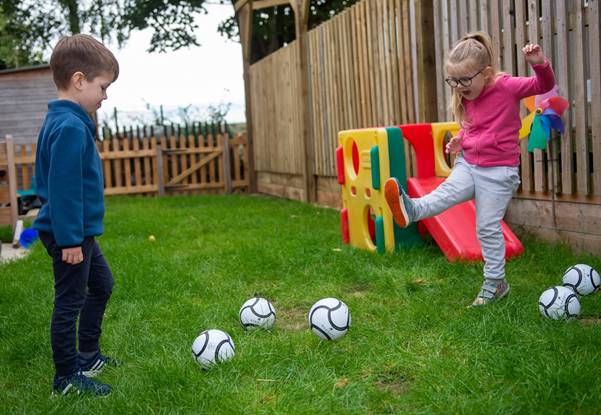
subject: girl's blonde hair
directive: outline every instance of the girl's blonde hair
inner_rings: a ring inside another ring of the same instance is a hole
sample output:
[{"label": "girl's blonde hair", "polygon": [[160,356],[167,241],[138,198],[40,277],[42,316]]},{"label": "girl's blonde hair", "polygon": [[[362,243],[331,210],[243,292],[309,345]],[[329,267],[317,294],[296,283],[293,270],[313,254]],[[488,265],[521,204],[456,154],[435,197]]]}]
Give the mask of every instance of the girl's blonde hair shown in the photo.
[{"label": "girl's blonde hair", "polygon": [[[493,77],[498,73],[497,62],[494,56],[492,45],[492,41],[489,35],[484,32],[472,32],[465,35],[453,48],[449,53],[446,62],[446,69],[459,66],[467,71],[470,70],[475,72],[488,67],[492,68],[493,73]],[[465,110],[463,106],[461,94],[458,93],[456,89],[453,89],[451,101],[451,108],[456,120],[461,123],[466,120]]]}]

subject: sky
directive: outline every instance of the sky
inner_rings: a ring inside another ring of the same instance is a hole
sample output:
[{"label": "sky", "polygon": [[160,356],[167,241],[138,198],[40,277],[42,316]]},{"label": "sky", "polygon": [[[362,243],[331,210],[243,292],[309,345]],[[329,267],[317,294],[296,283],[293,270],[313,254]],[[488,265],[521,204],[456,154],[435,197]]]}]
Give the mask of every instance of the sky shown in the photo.
[{"label": "sky", "polygon": [[146,107],[148,103],[157,110],[161,104],[166,112],[176,119],[177,109],[192,105],[192,112],[201,118],[207,116],[207,106],[232,103],[226,118],[229,123],[245,122],[243,68],[241,45],[222,36],[217,31],[218,24],[234,14],[233,6],[229,5],[207,5],[208,14],[200,14],[196,17],[199,28],[196,33],[201,46],[183,49],[175,52],[161,53],[150,53],[146,52],[150,44],[151,30],[146,30],[132,33],[130,38],[123,48],[119,49],[114,45],[109,45],[120,64],[119,78],[108,90],[108,99],[104,101],[99,112],[100,122],[112,118],[115,107],[121,125],[128,125],[133,119],[150,117],[151,112]]}]

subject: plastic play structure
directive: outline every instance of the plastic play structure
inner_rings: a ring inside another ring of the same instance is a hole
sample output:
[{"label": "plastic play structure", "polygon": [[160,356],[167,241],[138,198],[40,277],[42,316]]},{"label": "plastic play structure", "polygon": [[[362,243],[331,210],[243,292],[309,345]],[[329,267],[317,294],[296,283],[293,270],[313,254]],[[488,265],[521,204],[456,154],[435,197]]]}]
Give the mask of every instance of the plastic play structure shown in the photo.
[{"label": "plastic play structure", "polygon": [[[429,233],[450,261],[460,260],[477,261],[483,259],[476,233],[476,223],[475,204],[473,200],[459,204],[436,216],[420,221],[417,227],[413,224],[406,229],[399,228],[394,222],[383,195],[383,184],[388,177],[396,177],[411,197],[420,197],[429,193],[442,183],[451,171],[444,156],[444,140],[447,133],[456,134],[460,127],[455,123],[431,123],[427,124],[402,125],[398,127],[351,130],[339,132],[339,146],[336,151],[338,181],[342,188],[343,208],[341,212],[341,229],[343,242],[356,247],[381,252],[394,250],[404,246],[414,245],[421,242],[420,234]],[[519,255],[524,251],[521,242],[506,224],[501,222],[506,245],[506,258]],[[404,138],[413,146],[416,163],[416,177],[406,177]]]},{"label": "plastic play structure", "polygon": [[341,212],[341,229],[343,241],[356,247],[380,252],[393,251],[399,246],[420,243],[421,239],[414,224],[404,230],[394,223],[392,216],[384,198],[383,189],[385,180],[389,177],[396,177],[402,184],[406,184],[405,157],[402,134],[400,128],[377,128],[345,131],[339,133],[339,146],[336,151],[336,158],[338,182],[342,185],[343,208]]}]

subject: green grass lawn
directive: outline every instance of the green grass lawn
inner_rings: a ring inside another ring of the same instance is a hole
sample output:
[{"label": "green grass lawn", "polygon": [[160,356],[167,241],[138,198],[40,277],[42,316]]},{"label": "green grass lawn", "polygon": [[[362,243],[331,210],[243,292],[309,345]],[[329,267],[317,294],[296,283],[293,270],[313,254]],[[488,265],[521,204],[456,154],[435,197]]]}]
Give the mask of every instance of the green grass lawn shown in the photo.
[{"label": "green grass lawn", "polygon": [[[560,322],[542,319],[537,308],[538,297],[546,287],[560,284],[564,269],[581,261],[601,270],[601,257],[573,255],[568,248],[525,237],[525,254],[506,265],[512,291],[507,299],[485,308],[467,309],[482,283],[481,264],[449,263],[434,244],[391,255],[376,255],[342,245],[337,212],[291,201],[257,196],[206,196],[157,198],[108,198],[105,235],[98,239],[117,281],[103,324],[102,351],[123,361],[123,366],[106,370],[99,378],[115,388],[108,398],[50,398],[53,369],[49,339],[49,323],[53,298],[51,262],[39,243],[25,260],[0,266],[0,413],[218,414],[292,413],[297,414],[436,414],[597,414],[601,412],[600,352],[601,348],[601,294],[582,298],[582,313],[578,321]],[[345,301],[351,310],[353,324],[348,334],[336,342],[324,342],[307,329],[306,315],[313,302],[330,295]],[[228,331],[237,346],[234,360],[208,371],[202,370],[193,360],[190,347],[197,334],[210,327]],[[273,331],[245,332],[238,323],[238,311],[243,302],[257,293],[271,300],[278,312]]]}]

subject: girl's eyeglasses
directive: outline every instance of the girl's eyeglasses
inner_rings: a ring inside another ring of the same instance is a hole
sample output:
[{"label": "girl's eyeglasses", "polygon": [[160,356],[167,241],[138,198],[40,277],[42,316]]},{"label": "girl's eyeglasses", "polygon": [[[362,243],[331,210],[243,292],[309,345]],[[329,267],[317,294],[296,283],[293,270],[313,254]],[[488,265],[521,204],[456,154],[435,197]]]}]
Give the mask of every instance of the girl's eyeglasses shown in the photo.
[{"label": "girl's eyeglasses", "polygon": [[460,85],[464,87],[469,87],[472,83],[472,79],[474,78],[481,73],[484,69],[485,68],[483,68],[475,74],[470,77],[455,78],[451,78],[451,77],[445,79],[445,81],[450,87],[455,88],[459,86]]}]

